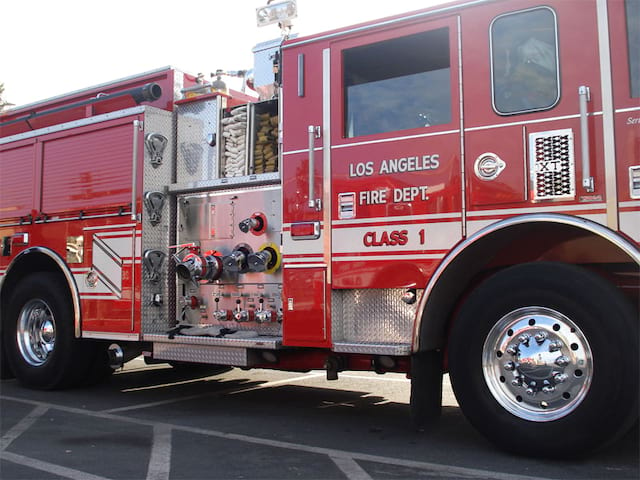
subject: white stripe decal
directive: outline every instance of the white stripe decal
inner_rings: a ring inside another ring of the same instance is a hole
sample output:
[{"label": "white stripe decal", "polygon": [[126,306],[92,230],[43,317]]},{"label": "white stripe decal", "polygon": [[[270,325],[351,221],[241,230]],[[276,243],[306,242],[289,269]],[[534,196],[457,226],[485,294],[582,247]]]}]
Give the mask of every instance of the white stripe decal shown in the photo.
[{"label": "white stripe decal", "polygon": [[492,210],[475,211],[467,212],[467,217],[498,216],[537,213],[547,213],[551,212],[562,213],[568,213],[577,211],[594,210],[600,210],[604,211],[606,208],[606,204],[602,203],[595,203],[591,204],[569,205],[546,206],[523,208],[500,209]]},{"label": "white stripe decal", "polygon": [[[370,252],[387,253],[391,251],[395,253],[407,252],[414,254],[418,251],[449,250],[461,239],[461,222],[445,222],[402,225],[401,227],[385,226],[371,226],[334,229],[332,233],[333,245],[333,254]],[[391,234],[393,230],[402,232],[400,242],[397,235],[394,240]]]},{"label": "white stripe decal", "polygon": [[413,260],[417,261],[422,260],[438,260],[443,259],[446,255],[445,253],[431,254],[426,253],[424,254],[408,254],[386,253],[388,254],[373,256],[354,256],[334,257],[331,261],[336,262],[373,261],[384,261]]},{"label": "white stripe decal", "polygon": [[378,217],[364,218],[341,220],[336,220],[332,221],[332,226],[355,225],[365,223],[379,223],[383,225],[393,222],[414,222],[424,220],[424,221],[435,220],[460,220],[462,216],[462,212],[453,212],[449,213],[430,214],[407,216],[400,216]]},{"label": "white stripe decal", "polygon": [[[561,116],[555,117],[550,117],[533,120],[517,122],[513,122],[500,124],[495,124],[471,127],[465,128],[465,132],[477,131],[482,130],[497,128],[507,127],[512,126],[518,126],[532,124],[544,123],[553,121],[573,119],[578,119],[580,114],[574,114],[572,115]],[[590,112],[588,116],[600,116],[604,113],[600,111],[601,112]]]}]

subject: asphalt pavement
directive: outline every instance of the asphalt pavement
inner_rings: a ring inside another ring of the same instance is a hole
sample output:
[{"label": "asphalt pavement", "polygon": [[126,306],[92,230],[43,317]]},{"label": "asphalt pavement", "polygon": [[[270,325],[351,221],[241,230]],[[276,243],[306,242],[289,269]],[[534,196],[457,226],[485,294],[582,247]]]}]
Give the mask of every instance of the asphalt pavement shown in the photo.
[{"label": "asphalt pavement", "polygon": [[640,479],[638,429],[605,450],[581,460],[552,461],[515,456],[501,452],[479,435],[465,420],[446,381],[444,391],[444,406],[441,420],[423,433],[413,430],[409,415],[409,382],[403,375],[354,372],[341,373],[339,381],[327,381],[323,371],[305,373],[235,369],[212,377],[205,371],[176,370],[166,365],[145,365],[142,359],[135,359],[101,385],[64,391],[44,392],[25,389],[14,380],[0,382],[0,476],[2,480],[24,479],[133,480],[224,479],[343,479],[355,480],[386,479]]}]

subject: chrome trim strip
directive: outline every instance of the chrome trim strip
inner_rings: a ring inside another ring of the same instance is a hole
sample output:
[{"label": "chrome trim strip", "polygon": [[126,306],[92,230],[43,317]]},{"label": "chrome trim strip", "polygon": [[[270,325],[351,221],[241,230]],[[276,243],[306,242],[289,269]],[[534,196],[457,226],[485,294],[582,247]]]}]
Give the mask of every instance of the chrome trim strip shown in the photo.
[{"label": "chrome trim strip", "polygon": [[616,109],[615,112],[616,113],[625,113],[629,112],[638,111],[640,110],[640,107],[629,107],[627,108]]},{"label": "chrome trim strip", "polygon": [[73,274],[63,259],[53,250],[43,247],[30,247],[19,253],[11,262],[8,266],[5,273],[4,279],[6,279],[13,266],[15,266],[19,259],[28,254],[36,252],[46,255],[55,262],[65,277],[71,293],[72,300],[74,311],[74,331],[76,339],[81,337],[81,314],[80,297],[77,285],[74,278]]},{"label": "chrome trim strip", "polygon": [[140,334],[135,334],[111,332],[103,332],[83,331],[82,334],[82,338],[95,339],[109,340],[132,341],[140,341]]},{"label": "chrome trim strip", "polygon": [[141,122],[137,119],[133,121],[133,137],[132,142],[133,142],[132,165],[132,181],[131,204],[131,220],[137,223],[137,206],[138,166],[138,135],[141,128]]},{"label": "chrome trim strip", "polygon": [[[483,130],[513,126],[534,124],[551,122],[554,121],[563,120],[576,119],[580,118],[579,112],[578,114],[574,114],[554,117],[545,117],[539,119],[505,123],[485,125],[465,128],[466,132]],[[587,116],[598,116],[603,114],[603,112],[590,112]]]},{"label": "chrome trim strip", "polygon": [[462,42],[461,19],[460,14],[457,17],[458,65],[459,87],[459,129],[460,153],[461,185],[461,210],[462,214],[461,231],[461,237],[464,238],[467,234],[466,213],[467,209],[466,190],[465,141],[464,116],[464,103],[463,74],[462,49]]},{"label": "chrome trim strip", "polygon": [[607,4],[607,0],[597,0],[597,12],[598,38],[600,65],[601,92],[602,98],[603,120],[604,165],[605,169],[605,189],[607,209],[607,226],[614,230],[618,230],[619,226],[617,198],[615,137],[613,96],[610,43]]},{"label": "chrome trim strip", "polygon": [[403,136],[389,138],[379,139],[367,141],[355,142],[346,144],[334,145],[331,146],[332,149],[346,148],[356,146],[392,142],[401,141],[405,140],[435,136],[445,135],[449,134],[460,133],[460,130],[456,129],[444,131],[420,134]]},{"label": "chrome trim strip", "polygon": [[[331,136],[331,50],[328,48],[323,50],[323,93],[322,122],[323,136],[322,140],[323,150],[323,190],[322,221],[324,225],[331,225],[331,219],[332,205],[331,148],[332,141]],[[323,245],[324,261],[327,265],[327,269],[325,278],[325,282],[331,285],[332,281],[332,267],[331,263],[332,247],[332,234],[329,232],[323,239]],[[326,329],[327,316],[325,307],[324,311],[325,325],[325,335]]]},{"label": "chrome trim strip", "polygon": [[456,246],[443,260],[432,275],[421,297],[416,313],[413,333],[412,352],[418,352],[420,347],[420,333],[423,313],[431,293],[442,276],[454,260],[470,246],[488,235],[500,230],[517,225],[529,223],[554,223],[572,226],[582,229],[599,236],[609,241],[629,256],[636,264],[640,265],[640,250],[635,245],[603,225],[583,218],[557,214],[531,214],[505,219],[492,224],[482,229]]},{"label": "chrome trim strip", "polygon": [[137,114],[144,113],[145,109],[153,107],[140,106],[130,108],[82,119],[55,125],[2,138],[0,138],[0,145],[12,142],[67,130],[79,127],[98,123],[125,117]]}]

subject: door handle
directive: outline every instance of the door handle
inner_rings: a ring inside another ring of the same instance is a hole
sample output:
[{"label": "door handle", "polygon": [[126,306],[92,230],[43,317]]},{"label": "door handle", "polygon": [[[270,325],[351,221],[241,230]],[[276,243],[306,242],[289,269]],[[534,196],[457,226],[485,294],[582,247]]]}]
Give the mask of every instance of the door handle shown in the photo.
[{"label": "door handle", "polygon": [[580,120],[581,141],[582,185],[586,192],[590,193],[594,191],[594,179],[590,172],[590,154],[589,139],[588,120],[587,105],[590,100],[590,90],[588,86],[580,86],[578,90],[579,96]]},{"label": "door handle", "polygon": [[321,130],[320,126],[308,125],[308,144],[309,166],[309,174],[308,178],[309,182],[308,193],[308,206],[318,211],[321,211],[321,198],[315,198],[314,173],[315,169],[314,162],[315,164],[314,151],[315,139],[321,137]]}]

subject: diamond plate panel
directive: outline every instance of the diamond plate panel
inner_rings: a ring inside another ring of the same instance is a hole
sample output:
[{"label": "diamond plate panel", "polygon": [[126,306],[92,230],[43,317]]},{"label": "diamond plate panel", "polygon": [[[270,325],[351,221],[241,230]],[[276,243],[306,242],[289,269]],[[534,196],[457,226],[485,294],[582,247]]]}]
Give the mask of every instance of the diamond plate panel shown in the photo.
[{"label": "diamond plate panel", "polygon": [[411,354],[411,344],[407,343],[399,344],[385,344],[363,343],[342,343],[338,342],[333,345],[333,351],[340,353],[367,354],[387,355],[396,356],[405,356]]},{"label": "diamond plate panel", "polygon": [[406,289],[364,289],[362,290],[334,290],[332,294],[332,329],[334,342],[338,343],[369,344],[407,344],[411,342],[417,303],[409,306],[401,300]]},{"label": "diamond plate panel", "polygon": [[575,175],[573,134],[571,129],[566,129],[529,134],[529,148],[533,197],[535,201],[554,199],[569,199],[575,197]]},{"label": "diamond plate panel", "polygon": [[[218,166],[218,146],[221,140],[219,129],[221,103],[219,97],[204,101],[197,101],[181,104],[177,108],[177,146],[176,167],[177,183],[181,184],[217,178],[219,177]],[[215,135],[215,145],[209,145],[209,135]]]},{"label": "diamond plate panel", "polygon": [[150,334],[144,335],[143,340],[153,342],[175,344],[206,345],[207,346],[221,346],[229,348],[277,349],[282,348],[282,337],[275,337],[259,336],[247,338],[234,338],[224,337],[220,338],[204,336],[199,336],[177,335],[169,340],[167,335]]},{"label": "diamond plate panel", "polygon": [[[168,140],[162,154],[161,162],[156,155],[145,145],[143,183],[143,195],[148,192],[164,192],[172,179],[174,151],[174,139],[173,117],[171,113],[146,106],[144,124],[145,139],[150,134],[160,134]],[[161,264],[160,277],[157,282],[152,282],[146,268],[142,266],[141,321],[141,333],[164,332],[174,323],[173,315],[169,316],[169,312],[174,310],[171,299],[175,296],[171,284],[168,280],[172,273],[168,255]],[[162,207],[159,211],[159,219],[151,213],[147,207],[143,205],[141,213],[142,223],[141,255],[149,251],[158,251],[168,254],[169,246],[173,244],[174,236],[172,205],[169,197],[166,195]],[[153,304],[154,297],[161,300],[161,304]]]},{"label": "diamond plate panel", "polygon": [[205,363],[225,365],[244,366],[250,366],[248,350],[241,348],[233,348],[214,346],[165,343],[154,343],[153,348],[153,355],[155,359],[197,363]]}]

